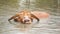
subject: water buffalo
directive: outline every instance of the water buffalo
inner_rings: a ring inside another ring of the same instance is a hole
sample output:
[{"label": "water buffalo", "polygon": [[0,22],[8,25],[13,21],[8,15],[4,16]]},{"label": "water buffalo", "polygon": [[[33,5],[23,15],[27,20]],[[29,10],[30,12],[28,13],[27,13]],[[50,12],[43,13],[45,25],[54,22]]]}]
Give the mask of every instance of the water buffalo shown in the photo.
[{"label": "water buffalo", "polygon": [[44,18],[48,17],[48,13],[42,12],[32,11],[34,12],[26,10],[23,10],[21,11],[15,15],[8,19],[8,21],[12,20],[13,18],[15,22],[20,22],[26,24],[24,23],[31,24],[34,18],[39,22],[40,20],[40,18]]}]

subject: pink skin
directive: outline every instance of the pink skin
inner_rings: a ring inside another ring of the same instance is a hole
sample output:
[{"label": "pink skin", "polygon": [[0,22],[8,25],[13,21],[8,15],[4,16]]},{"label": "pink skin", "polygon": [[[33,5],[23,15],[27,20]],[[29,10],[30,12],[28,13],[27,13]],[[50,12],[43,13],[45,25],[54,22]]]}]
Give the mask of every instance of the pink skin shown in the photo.
[{"label": "pink skin", "polygon": [[34,11],[36,12],[30,12],[40,19],[41,18],[48,18],[49,16],[49,14],[45,12],[40,12]]}]

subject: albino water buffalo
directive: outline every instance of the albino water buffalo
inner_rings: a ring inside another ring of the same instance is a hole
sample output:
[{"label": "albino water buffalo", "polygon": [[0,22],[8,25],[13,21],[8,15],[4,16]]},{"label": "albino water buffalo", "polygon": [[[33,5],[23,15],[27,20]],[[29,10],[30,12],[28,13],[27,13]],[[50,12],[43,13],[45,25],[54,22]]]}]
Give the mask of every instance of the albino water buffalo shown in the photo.
[{"label": "albino water buffalo", "polygon": [[31,12],[33,11],[23,10],[21,11],[15,15],[8,19],[8,21],[12,20],[13,18],[15,22],[18,22],[26,24],[31,24],[34,18],[39,22],[40,20],[40,18],[46,18],[50,15],[49,14],[44,12],[35,11]]}]

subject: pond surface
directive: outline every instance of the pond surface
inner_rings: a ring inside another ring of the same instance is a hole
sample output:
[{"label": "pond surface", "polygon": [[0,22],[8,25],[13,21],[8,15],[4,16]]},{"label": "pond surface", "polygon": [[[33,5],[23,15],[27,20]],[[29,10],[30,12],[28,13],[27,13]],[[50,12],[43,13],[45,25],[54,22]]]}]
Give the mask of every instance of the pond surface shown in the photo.
[{"label": "pond surface", "polygon": [[[57,0],[29,0],[31,1],[27,0],[28,1],[24,0],[0,0],[0,34],[60,34],[60,9],[59,11],[60,7],[58,7],[60,4],[58,1],[59,0],[55,1]],[[24,9],[27,9],[33,11],[39,11],[46,12],[50,14],[48,18],[42,19],[40,19],[40,22],[36,24],[35,23],[35,19],[33,24],[23,24],[17,23],[12,21],[12,23],[15,23],[15,26],[14,24],[10,24],[8,21],[9,18],[14,15],[18,12]]]}]

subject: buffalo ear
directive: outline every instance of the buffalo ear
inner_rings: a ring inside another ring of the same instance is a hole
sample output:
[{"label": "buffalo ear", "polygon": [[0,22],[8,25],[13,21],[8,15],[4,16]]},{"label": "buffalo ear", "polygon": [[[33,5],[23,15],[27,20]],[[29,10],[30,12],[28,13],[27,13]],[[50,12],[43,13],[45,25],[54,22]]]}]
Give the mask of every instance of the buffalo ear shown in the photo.
[{"label": "buffalo ear", "polygon": [[17,14],[8,19],[8,21],[9,21],[19,16],[19,14]]},{"label": "buffalo ear", "polygon": [[33,14],[31,14],[32,17],[36,19],[37,19],[38,23],[39,22],[39,18],[37,17]]}]

